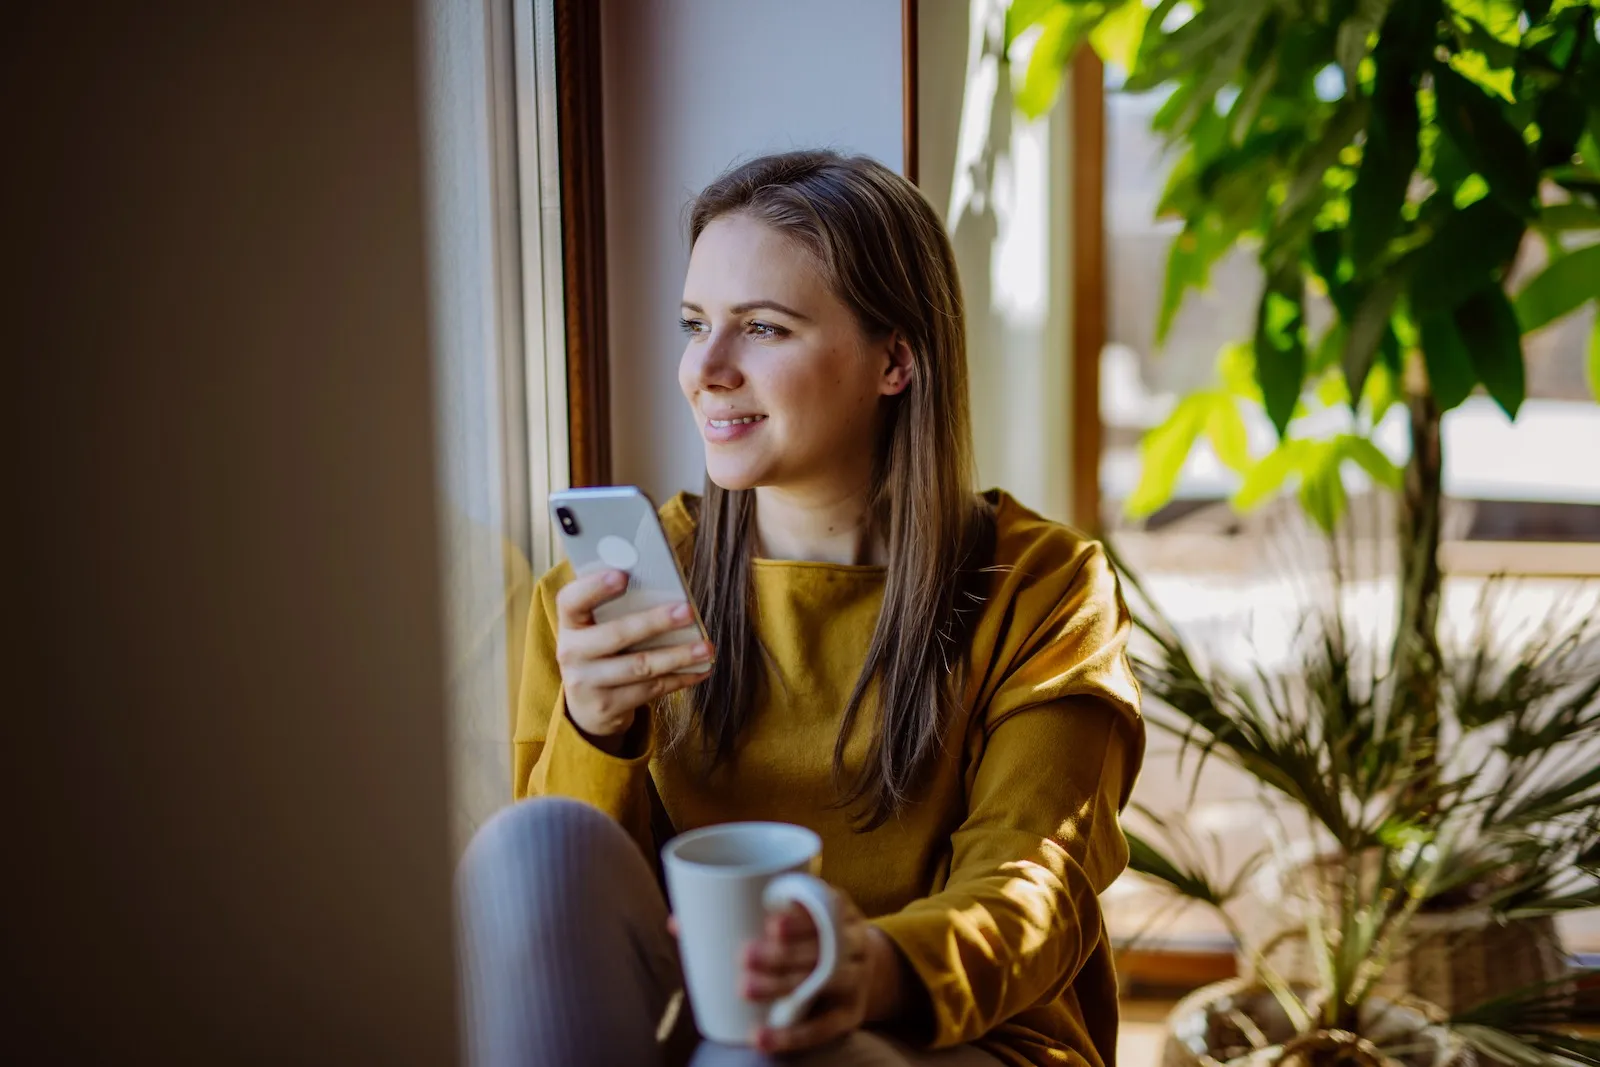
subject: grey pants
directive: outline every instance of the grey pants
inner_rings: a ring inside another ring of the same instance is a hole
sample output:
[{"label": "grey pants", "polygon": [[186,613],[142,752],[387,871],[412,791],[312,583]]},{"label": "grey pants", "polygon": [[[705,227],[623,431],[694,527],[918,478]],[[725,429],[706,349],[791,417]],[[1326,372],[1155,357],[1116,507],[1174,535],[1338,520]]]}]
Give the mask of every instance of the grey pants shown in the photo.
[{"label": "grey pants", "polygon": [[994,1067],[996,1059],[972,1047],[923,1054],[873,1032],[861,1031],[834,1045],[778,1060],[751,1049],[721,1046],[696,1039],[684,1008],[677,1026],[666,1017],[682,982],[675,945],[666,928],[667,908],[651,867],[623,829],[601,811],[574,801],[553,798],[527,801],[499,812],[481,828],[466,852],[457,882],[468,1063],[475,1067],[727,1067],[755,1067],[777,1063],[853,1067]]}]

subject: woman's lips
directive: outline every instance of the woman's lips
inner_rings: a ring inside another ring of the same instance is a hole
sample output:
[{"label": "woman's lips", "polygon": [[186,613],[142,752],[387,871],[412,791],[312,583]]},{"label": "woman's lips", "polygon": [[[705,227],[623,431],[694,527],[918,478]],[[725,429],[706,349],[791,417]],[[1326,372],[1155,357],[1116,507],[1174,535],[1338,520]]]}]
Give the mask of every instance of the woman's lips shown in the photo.
[{"label": "woman's lips", "polygon": [[748,416],[734,421],[706,419],[702,425],[703,436],[710,443],[728,443],[745,437],[758,430],[766,420],[766,416]]}]

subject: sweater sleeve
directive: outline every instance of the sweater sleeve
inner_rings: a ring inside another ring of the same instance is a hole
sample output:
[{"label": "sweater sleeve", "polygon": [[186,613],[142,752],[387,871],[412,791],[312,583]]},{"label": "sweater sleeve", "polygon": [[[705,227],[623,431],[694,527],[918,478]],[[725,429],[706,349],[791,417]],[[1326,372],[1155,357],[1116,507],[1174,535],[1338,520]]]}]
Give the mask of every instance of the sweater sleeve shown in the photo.
[{"label": "sweater sleeve", "polygon": [[573,724],[567,713],[555,651],[557,624],[555,610],[555,595],[573,576],[564,563],[539,581],[529,613],[522,670],[513,726],[513,793],[516,800],[540,796],[563,796],[583,801],[609,814],[626,828],[649,857],[653,851],[647,783],[654,731],[653,718],[646,708],[620,755],[613,755],[592,744]]},{"label": "sweater sleeve", "polygon": [[1029,1007],[1056,999],[1071,984],[1104,935],[1098,897],[1126,866],[1129,851],[1118,821],[1142,757],[1144,740],[1137,690],[1125,653],[1129,621],[1109,565],[1100,546],[1081,542],[1082,550],[1018,597],[1016,619],[1038,618],[995,648],[1003,657],[979,723],[981,751],[969,776],[967,815],[952,835],[949,877],[942,891],[874,921],[890,937],[927,990],[934,1029],[921,1035],[935,1049],[973,1041]]}]

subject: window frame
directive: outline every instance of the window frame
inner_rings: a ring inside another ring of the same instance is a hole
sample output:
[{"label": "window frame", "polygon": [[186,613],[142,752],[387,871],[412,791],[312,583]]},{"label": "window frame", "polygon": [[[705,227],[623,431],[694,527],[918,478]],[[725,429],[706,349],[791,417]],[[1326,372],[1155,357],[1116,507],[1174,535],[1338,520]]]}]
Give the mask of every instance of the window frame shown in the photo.
[{"label": "window frame", "polygon": [[559,557],[555,532],[543,505],[549,494],[572,484],[569,413],[566,260],[562,239],[562,161],[559,138],[557,0],[511,0],[494,4],[494,41],[495,168],[504,347],[501,355],[502,395],[506,430],[505,487],[507,538],[525,554],[535,575],[549,569]]}]

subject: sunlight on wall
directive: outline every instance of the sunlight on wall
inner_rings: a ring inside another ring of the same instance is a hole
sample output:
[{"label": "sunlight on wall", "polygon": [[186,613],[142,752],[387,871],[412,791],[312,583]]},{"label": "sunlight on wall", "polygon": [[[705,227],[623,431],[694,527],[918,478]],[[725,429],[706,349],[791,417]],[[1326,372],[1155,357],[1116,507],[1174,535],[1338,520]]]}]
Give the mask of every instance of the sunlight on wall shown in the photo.
[{"label": "sunlight on wall", "polygon": [[1005,3],[1000,0],[972,0],[966,5],[925,0],[920,7],[920,174],[922,187],[937,208],[944,210],[961,275],[966,304],[974,431],[981,485],[1005,487],[1027,505],[1055,519],[1069,519],[1071,494],[1070,431],[1070,207],[1068,110],[1063,102],[1036,123],[1015,116],[1010,81],[1014,69],[1001,63]]}]

